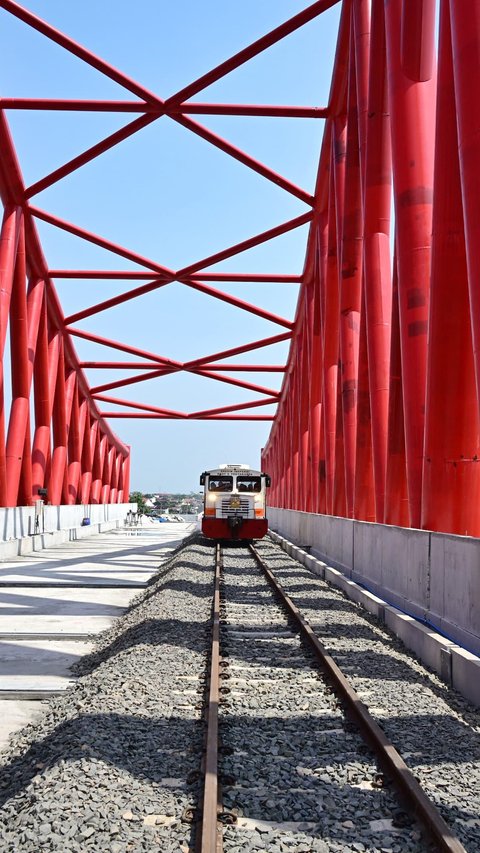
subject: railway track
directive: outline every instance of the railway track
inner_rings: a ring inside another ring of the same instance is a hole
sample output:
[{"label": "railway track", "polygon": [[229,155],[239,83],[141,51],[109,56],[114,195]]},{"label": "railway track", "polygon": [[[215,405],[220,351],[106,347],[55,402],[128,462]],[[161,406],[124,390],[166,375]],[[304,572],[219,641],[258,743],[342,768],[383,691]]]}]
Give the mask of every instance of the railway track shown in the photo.
[{"label": "railway track", "polygon": [[384,850],[413,851],[438,850],[460,853],[465,850],[367,708],[254,546],[223,547],[215,546],[215,583],[203,818],[198,848],[203,853],[239,853],[244,850],[293,851],[345,851]]},{"label": "railway track", "polygon": [[[42,719],[16,734],[0,758],[0,851],[10,853],[190,853],[196,850],[235,853],[263,850],[274,853],[420,853],[440,847],[425,836],[396,792],[323,673],[322,666],[246,547],[226,547],[216,572],[212,654],[212,544],[194,537],[163,565],[151,584],[77,666],[78,680],[62,695],[51,699]],[[478,853],[480,822],[480,715],[419,664],[378,622],[285,554],[267,538],[256,548],[348,676],[372,714],[398,747],[469,853]],[[208,680],[210,692],[206,775],[199,766],[205,750],[205,699]]]}]

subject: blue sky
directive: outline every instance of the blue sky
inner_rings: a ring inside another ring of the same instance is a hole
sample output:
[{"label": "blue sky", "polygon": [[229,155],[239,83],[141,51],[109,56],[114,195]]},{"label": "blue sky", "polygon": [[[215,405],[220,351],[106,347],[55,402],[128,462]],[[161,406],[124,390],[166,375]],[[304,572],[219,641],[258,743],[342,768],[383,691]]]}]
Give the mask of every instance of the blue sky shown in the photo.
[{"label": "blue sky", "polygon": [[[177,269],[307,211],[308,206],[165,117],[32,199],[32,204],[165,265]],[[28,8],[145,86],[165,98],[308,5],[294,0],[243,0],[239,2],[178,0],[174,3],[149,0],[85,0],[81,3],[66,3],[62,0],[27,0]],[[173,282],[150,294],[79,322],[82,329],[182,361],[279,333],[284,329]],[[144,491],[189,491],[197,487],[199,471],[225,461],[245,461],[257,466],[261,448],[268,436],[271,423],[134,420],[114,419],[110,423],[122,440],[132,445],[132,488]],[[199,94],[192,100],[216,102],[326,105],[339,17],[339,5]],[[4,97],[27,97],[133,99],[132,95],[0,9],[0,91]],[[313,192],[324,121],[320,120],[197,116],[193,117],[304,189]],[[134,118],[127,114],[28,112],[9,111],[8,118],[27,186]],[[168,408],[191,411],[259,399],[254,392],[182,373],[111,391],[112,396]],[[308,230],[306,226],[215,266],[208,271],[301,273]],[[135,265],[39,221],[38,229],[50,268],[139,269]],[[292,320],[299,286],[290,284],[224,284],[212,285]],[[66,316],[132,287],[130,282],[56,280],[56,284]],[[132,360],[130,356],[76,338],[75,347],[82,360]],[[284,343],[231,359],[239,363],[285,363],[288,350]],[[280,386],[281,374],[241,372],[234,377],[272,388]],[[118,379],[126,372],[87,370],[91,386]],[[252,413],[271,413],[273,409],[263,406]]]}]

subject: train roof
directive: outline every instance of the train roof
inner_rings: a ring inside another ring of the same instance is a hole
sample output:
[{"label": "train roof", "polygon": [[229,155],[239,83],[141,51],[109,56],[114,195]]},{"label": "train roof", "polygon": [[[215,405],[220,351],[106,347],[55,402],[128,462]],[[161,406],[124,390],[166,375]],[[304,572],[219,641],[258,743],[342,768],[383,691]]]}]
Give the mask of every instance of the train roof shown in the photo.
[{"label": "train roof", "polygon": [[218,466],[218,468],[206,470],[204,473],[208,475],[220,476],[229,474],[234,475],[238,474],[243,475],[261,476],[262,472],[258,470],[252,469],[249,465],[243,464],[226,464]]}]

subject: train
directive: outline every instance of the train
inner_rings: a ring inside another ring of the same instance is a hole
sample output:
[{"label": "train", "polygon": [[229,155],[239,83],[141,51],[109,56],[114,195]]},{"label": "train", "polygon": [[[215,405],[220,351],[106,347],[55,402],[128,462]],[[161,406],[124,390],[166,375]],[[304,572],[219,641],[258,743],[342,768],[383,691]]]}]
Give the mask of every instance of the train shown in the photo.
[{"label": "train", "polygon": [[266,511],[266,492],[271,483],[269,474],[253,469],[248,464],[222,464],[218,468],[205,471],[200,475],[200,485],[204,487],[204,505],[201,528],[204,535],[208,538],[216,540],[247,540],[260,539],[266,535],[268,528],[268,521]]}]

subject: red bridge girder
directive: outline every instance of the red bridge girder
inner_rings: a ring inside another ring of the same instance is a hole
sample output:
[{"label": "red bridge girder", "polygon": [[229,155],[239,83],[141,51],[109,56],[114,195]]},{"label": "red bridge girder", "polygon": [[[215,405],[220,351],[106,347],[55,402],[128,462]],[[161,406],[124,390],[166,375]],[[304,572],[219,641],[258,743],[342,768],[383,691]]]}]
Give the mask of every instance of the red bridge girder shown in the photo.
[{"label": "red bridge girder", "polygon": [[[414,12],[406,0],[343,0],[330,97],[326,107],[191,103],[195,95],[335,5],[336,0],[320,0],[165,100],[11,0],[0,0],[0,6],[134,95],[136,101],[0,98],[0,192],[5,209],[0,248],[2,354],[9,326],[12,356],[12,403],[7,432],[0,417],[0,505],[26,504],[46,484],[52,503],[120,501],[128,496],[129,449],[109,429],[107,418],[272,420],[272,415],[252,413],[252,409],[279,403],[261,465],[272,474],[272,503],[282,507],[480,536],[479,467],[480,332],[478,223],[480,118],[475,95],[479,76],[480,13],[476,4],[441,0],[438,45],[435,27],[435,0],[416,0]],[[176,271],[33,205],[33,197],[163,116],[174,121],[307,205],[307,212]],[[85,330],[73,324],[175,282],[280,326],[279,334],[183,363]],[[26,188],[3,111],[21,109],[137,113],[135,120]],[[324,119],[325,127],[315,192],[311,194],[192,119],[200,115],[275,116]],[[259,396],[249,402],[186,412],[105,395],[107,391],[184,371],[248,390]],[[204,272],[209,267],[306,224],[311,223],[302,275]],[[145,271],[49,269],[41,247],[35,221],[40,220],[140,266]],[[302,283],[294,322],[210,286],[225,281]],[[130,290],[64,317],[53,281],[64,278],[138,281]],[[291,339],[288,365],[237,365],[224,360]],[[74,336],[132,355],[142,361],[79,361],[73,345]],[[285,372],[281,392],[230,375],[238,371]],[[90,388],[83,370],[91,366],[139,372]],[[32,384],[35,403],[35,426],[32,437],[29,400]],[[119,411],[100,411],[98,402],[124,407]]]},{"label": "red bridge girder", "polygon": [[[479,465],[480,336],[478,209],[480,115],[474,94],[480,78],[480,13],[478,5],[441,1],[437,51],[434,0],[410,4],[404,0],[354,0],[344,5],[319,172],[315,207],[288,369],[276,417],[261,463],[273,478],[273,503],[279,506],[378,522],[480,536]],[[390,236],[390,196],[394,196],[394,228]]]}]

